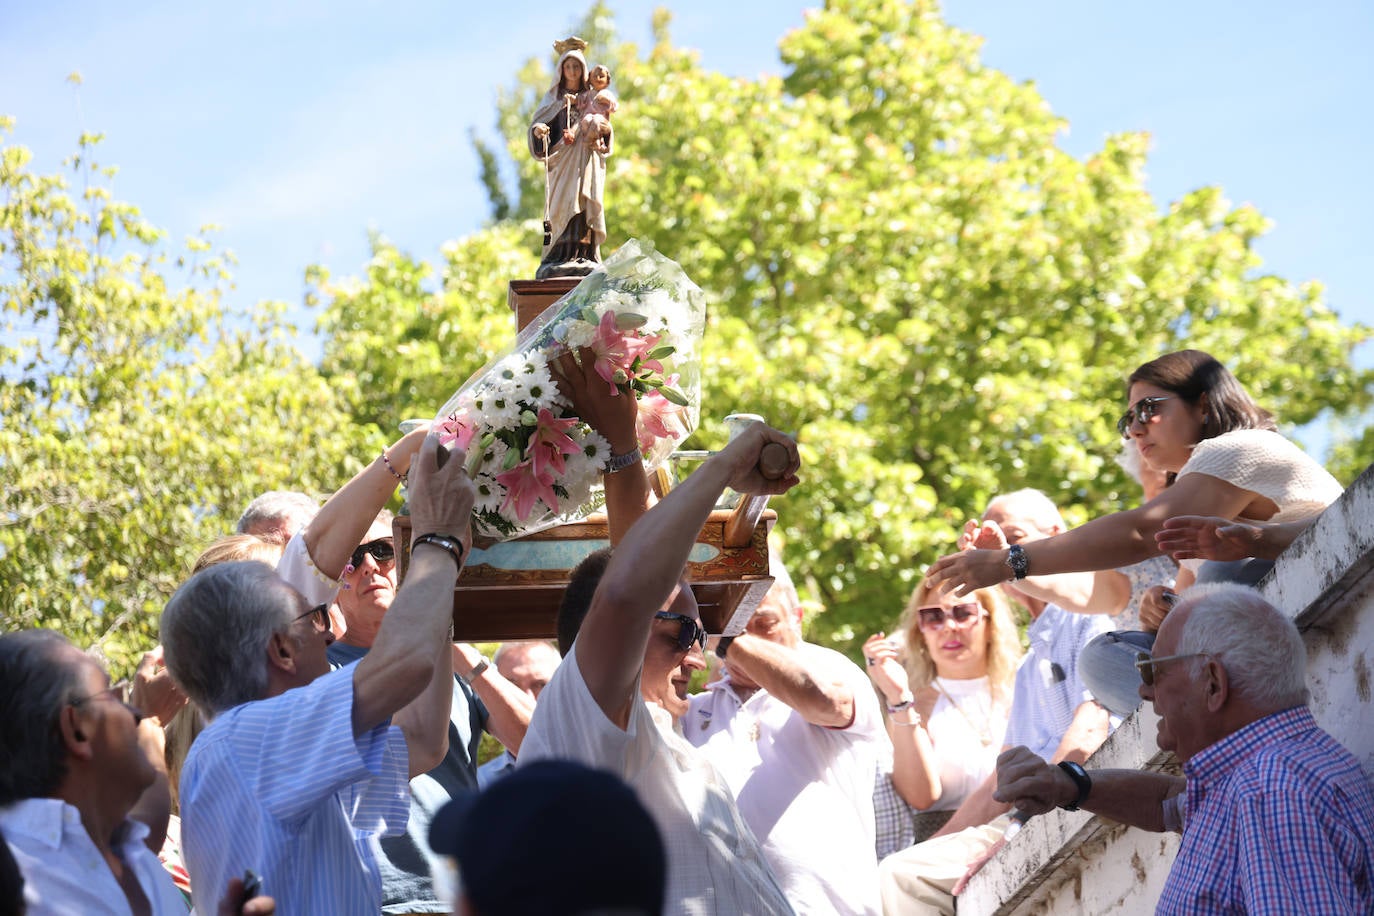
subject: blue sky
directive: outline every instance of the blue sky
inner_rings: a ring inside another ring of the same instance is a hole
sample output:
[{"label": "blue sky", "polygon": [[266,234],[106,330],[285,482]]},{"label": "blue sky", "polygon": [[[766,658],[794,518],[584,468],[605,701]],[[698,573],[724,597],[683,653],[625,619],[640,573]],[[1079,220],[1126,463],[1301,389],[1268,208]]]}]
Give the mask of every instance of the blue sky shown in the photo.
[{"label": "blue sky", "polygon": [[[39,169],[54,170],[84,129],[106,133],[100,161],[121,166],[114,191],[179,240],[206,222],[223,226],[218,240],[238,255],[236,298],[301,301],[304,266],[319,260],[338,276],[357,273],[365,265],[368,229],[376,229],[419,257],[434,259],[442,242],[478,229],[488,216],[467,132],[493,130],[495,93],[530,55],[543,54],[586,7],[514,2],[501,3],[240,0],[225,3],[0,0],[0,112],[19,119],[14,139],[34,150]],[[1132,4],[1061,0],[952,0],[945,8],[951,22],[986,37],[984,60],[1018,79],[1033,79],[1056,112],[1072,124],[1061,145],[1078,156],[1097,148],[1109,132],[1142,128],[1153,133],[1149,188],[1162,204],[1202,184],[1221,184],[1232,202],[1252,202],[1276,223],[1260,247],[1267,268],[1294,280],[1318,278],[1328,285],[1328,300],[1345,319],[1374,325],[1374,298],[1366,288],[1374,266],[1366,223],[1374,214],[1374,185],[1367,174],[1374,147],[1368,94],[1374,86],[1374,4],[1356,2]],[[674,8],[674,42],[700,49],[704,66],[741,76],[780,71],[775,42],[802,21],[805,2],[694,0]],[[621,35],[644,43],[654,2],[612,2]],[[78,94],[64,80],[72,70],[85,77]]]}]

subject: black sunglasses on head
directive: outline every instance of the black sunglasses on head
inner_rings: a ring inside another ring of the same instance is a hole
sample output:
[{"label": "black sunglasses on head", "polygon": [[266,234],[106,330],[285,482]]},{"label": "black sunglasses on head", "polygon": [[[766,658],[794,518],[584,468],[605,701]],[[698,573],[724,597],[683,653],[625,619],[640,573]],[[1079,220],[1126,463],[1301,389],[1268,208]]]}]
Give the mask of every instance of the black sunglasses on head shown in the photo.
[{"label": "black sunglasses on head", "polygon": [[351,554],[350,562],[354,569],[361,566],[365,555],[371,555],[376,562],[380,564],[393,561],[395,557],[394,545],[390,539],[379,539],[359,545]]},{"label": "black sunglasses on head", "polygon": [[1127,410],[1118,421],[1117,426],[1119,432],[1123,439],[1130,439],[1132,426],[1137,420],[1143,425],[1148,424],[1157,414],[1159,410],[1158,405],[1164,401],[1170,400],[1174,396],[1154,396],[1142,398]]},{"label": "black sunglasses on head", "polygon": [[671,612],[662,611],[655,614],[656,619],[675,621],[681,622],[677,640],[679,650],[684,652],[689,650],[693,642],[697,642],[704,653],[707,640],[707,633],[698,620],[683,614]]}]

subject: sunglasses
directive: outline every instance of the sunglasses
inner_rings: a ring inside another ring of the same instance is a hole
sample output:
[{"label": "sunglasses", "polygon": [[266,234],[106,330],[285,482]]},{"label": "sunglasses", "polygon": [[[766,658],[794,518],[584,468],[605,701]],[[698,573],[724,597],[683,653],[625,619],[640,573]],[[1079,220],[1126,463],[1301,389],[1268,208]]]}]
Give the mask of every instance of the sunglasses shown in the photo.
[{"label": "sunglasses", "polygon": [[323,632],[329,629],[329,603],[322,603],[311,608],[304,613],[297,616],[294,620],[309,618],[316,632]]},{"label": "sunglasses", "polygon": [[390,539],[379,539],[359,545],[351,554],[350,563],[355,569],[361,566],[365,555],[371,555],[378,565],[393,561],[395,557],[395,551],[393,543]]},{"label": "sunglasses", "polygon": [[917,610],[920,629],[935,632],[945,626],[958,629],[970,628],[981,618],[988,615],[977,602],[969,602],[955,605],[947,611],[939,606],[922,607]]},{"label": "sunglasses", "polygon": [[1154,396],[1142,398],[1126,411],[1118,421],[1117,428],[1123,439],[1130,439],[1132,426],[1137,421],[1143,425],[1149,424],[1158,413],[1158,405],[1164,401],[1170,400],[1174,396]]},{"label": "sunglasses", "polygon": [[1212,657],[1213,653],[1189,653],[1160,657],[1156,658],[1145,652],[1139,652],[1135,664],[1140,674],[1141,681],[1147,686],[1153,686],[1157,678],[1153,666],[1169,661],[1200,657]]},{"label": "sunglasses", "polygon": [[707,641],[707,633],[698,620],[689,616],[672,612],[661,611],[655,614],[655,618],[665,620],[681,622],[677,639],[678,649],[684,652],[689,651],[693,642],[698,643],[704,653]]}]

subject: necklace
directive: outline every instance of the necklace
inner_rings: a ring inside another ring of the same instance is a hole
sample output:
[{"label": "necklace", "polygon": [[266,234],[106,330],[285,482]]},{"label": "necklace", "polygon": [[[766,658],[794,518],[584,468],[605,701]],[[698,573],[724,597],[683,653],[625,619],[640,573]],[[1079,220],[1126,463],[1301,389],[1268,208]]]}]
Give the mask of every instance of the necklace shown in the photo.
[{"label": "necklace", "polygon": [[978,737],[982,745],[986,747],[992,743],[992,737],[987,724],[991,714],[983,716],[983,725],[978,725],[962,706],[943,686],[940,682],[940,678],[936,677],[931,682],[939,694],[945,698],[968,724],[973,731]]}]

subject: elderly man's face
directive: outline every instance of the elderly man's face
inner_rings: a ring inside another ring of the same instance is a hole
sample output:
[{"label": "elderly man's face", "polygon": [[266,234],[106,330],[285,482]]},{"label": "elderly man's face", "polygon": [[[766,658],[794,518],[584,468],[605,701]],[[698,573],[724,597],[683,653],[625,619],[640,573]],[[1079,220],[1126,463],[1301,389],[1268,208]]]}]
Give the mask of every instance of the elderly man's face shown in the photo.
[{"label": "elderly man's face", "polygon": [[[345,641],[370,648],[385,614],[394,600],[397,588],[395,559],[379,561],[370,553],[364,553],[360,558],[361,562],[350,572],[344,572],[343,581],[348,587],[340,590],[336,599],[347,625]],[[361,544],[368,544],[377,541],[393,542],[392,531],[386,524],[374,522]]]},{"label": "elderly man's face", "polygon": [[99,664],[73,646],[63,648],[64,664],[70,664],[78,673],[78,694],[67,703],[74,711],[76,728],[91,751],[91,763],[98,767],[103,784],[114,797],[123,797],[131,807],[154,780],[156,771],[140,745],[138,733],[141,714],[124,702],[117,689],[112,688],[108,677]]},{"label": "elderly man's face", "polygon": [[[1153,685],[1142,684],[1138,691],[1145,702],[1151,702],[1160,720],[1157,733],[1157,744],[1163,750],[1171,751],[1183,763],[1213,742],[1207,730],[1208,713],[1206,708],[1205,677],[1202,666],[1205,658],[1180,658],[1153,665]],[[1185,606],[1169,613],[1159,631],[1151,653],[1156,659],[1178,654],[1178,640],[1191,608]]]}]

